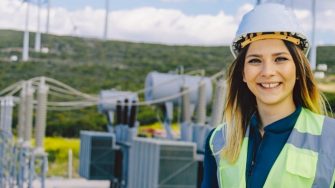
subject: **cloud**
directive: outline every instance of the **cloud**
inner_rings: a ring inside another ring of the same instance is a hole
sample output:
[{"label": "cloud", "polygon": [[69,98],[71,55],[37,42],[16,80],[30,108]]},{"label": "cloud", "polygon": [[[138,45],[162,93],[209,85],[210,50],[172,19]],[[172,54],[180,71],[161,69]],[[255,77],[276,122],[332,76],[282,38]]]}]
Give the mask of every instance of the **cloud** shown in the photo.
[{"label": "cloud", "polygon": [[[114,25],[120,31],[119,35],[136,41],[141,35],[143,40],[150,42],[150,40],[173,44],[221,44],[229,41],[232,37],[237,24],[233,16],[226,15],[223,11],[215,15],[201,15],[191,16],[183,14],[182,12],[177,10],[157,9],[150,7],[145,7],[132,10],[115,12],[112,15],[112,19],[111,21]],[[113,31],[113,24],[111,27],[111,31]]]},{"label": "cloud", "polygon": [[[233,36],[237,26],[237,20],[231,15],[227,15],[222,11],[214,15],[187,15],[178,10],[170,9],[159,9],[151,7],[143,7],[134,9],[114,11],[110,12],[109,17],[109,28],[108,37],[114,39],[135,41],[174,44],[187,44],[210,45],[229,43]],[[102,38],[103,33],[105,13],[103,9],[94,9],[90,7],[86,7],[80,10],[70,11],[59,7],[51,8],[50,17],[50,32],[55,34],[64,35],[75,35]],[[3,18],[0,22],[0,28],[20,29],[24,30],[24,20],[26,8],[26,4],[22,4],[15,0],[2,0],[0,6],[0,14]],[[29,29],[36,32],[37,8],[31,4],[30,9]],[[43,24],[42,30],[45,31],[46,11],[44,8],[40,13],[44,16],[41,21]],[[16,8],[11,8],[14,3]],[[16,14],[20,16],[12,17]]]},{"label": "cloud", "polygon": [[[312,0],[286,0],[286,5],[293,7],[295,9],[302,9],[311,10],[312,8]],[[326,10],[335,9],[335,2],[332,0],[315,0],[316,4],[316,8],[318,12],[322,12]]]},{"label": "cloud", "polygon": [[[228,15],[223,10],[214,15],[208,14],[188,15],[179,10],[171,9],[162,9],[151,7],[141,7],[133,9],[127,9],[110,12],[109,19],[108,38],[112,39],[143,42],[174,44],[207,45],[216,45],[229,44],[234,37],[235,32],[243,14],[252,9],[253,5],[249,4],[243,4],[234,15]],[[82,9],[70,11],[60,7],[52,7],[50,14],[50,27],[49,31],[54,34],[63,35],[72,35],[98,38],[102,38],[103,34],[105,13],[103,9],[94,9],[88,6]],[[25,21],[26,5],[17,0],[1,0],[0,3],[0,28],[5,28],[23,30]],[[322,18],[318,20],[318,27],[323,33],[328,32],[335,32],[334,9],[330,9],[319,13]],[[307,10],[301,9],[296,9],[297,16],[306,30],[310,30],[310,21],[311,15]],[[36,32],[37,12],[36,6],[31,5],[30,10],[29,29]],[[42,32],[46,30],[45,24],[46,22],[46,10],[44,6],[41,12],[42,17],[41,22],[41,26]]]},{"label": "cloud", "polygon": [[[335,29],[335,21],[334,23],[335,15],[335,11],[334,9],[330,7],[329,9],[325,9],[322,11],[318,11],[316,14],[316,26],[315,24],[316,31],[317,43],[320,44],[327,44],[334,43],[335,39],[334,37]],[[303,30],[306,32],[309,37],[311,36],[312,26],[312,14],[309,10],[303,9],[297,9],[294,11],[298,19]]]},{"label": "cloud", "polygon": [[178,3],[193,2],[216,2],[220,0],[159,0],[160,2],[169,3]]},{"label": "cloud", "polygon": [[299,20],[300,26],[305,32],[307,32],[311,31],[311,26],[312,28],[311,21],[311,15],[309,11],[305,10],[294,10],[294,12],[298,20]]},{"label": "cloud", "polygon": [[324,31],[332,31],[333,34],[335,31],[335,21],[334,23],[335,15],[335,9],[328,9],[318,14],[317,17],[318,22],[315,24],[317,24],[317,28]]},{"label": "cloud", "polygon": [[162,2],[171,3],[175,3],[186,2],[189,0],[159,0]]}]

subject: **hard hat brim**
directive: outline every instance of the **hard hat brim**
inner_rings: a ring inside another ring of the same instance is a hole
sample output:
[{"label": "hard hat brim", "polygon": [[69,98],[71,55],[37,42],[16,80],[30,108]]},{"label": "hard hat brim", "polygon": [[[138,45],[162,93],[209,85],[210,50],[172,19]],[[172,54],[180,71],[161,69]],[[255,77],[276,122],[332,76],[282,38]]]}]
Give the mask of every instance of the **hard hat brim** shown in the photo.
[{"label": "hard hat brim", "polygon": [[301,34],[289,32],[258,32],[256,33],[251,33],[245,34],[240,36],[234,40],[231,46],[231,50],[235,58],[236,58],[241,49],[245,47],[251,43],[259,40],[274,39],[278,39],[288,41],[298,46],[307,55],[309,48],[309,44],[307,38]]}]

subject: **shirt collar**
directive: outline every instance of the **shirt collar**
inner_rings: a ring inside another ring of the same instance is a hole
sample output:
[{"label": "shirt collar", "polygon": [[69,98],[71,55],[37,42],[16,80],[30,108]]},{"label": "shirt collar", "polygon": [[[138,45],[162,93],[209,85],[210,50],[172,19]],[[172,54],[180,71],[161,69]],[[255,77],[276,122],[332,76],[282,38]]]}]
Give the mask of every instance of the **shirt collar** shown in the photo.
[{"label": "shirt collar", "polygon": [[[301,106],[297,106],[295,111],[289,115],[268,125],[264,129],[265,132],[270,131],[268,132],[278,133],[292,130],[301,111]],[[254,128],[258,129],[259,127],[260,118],[258,112],[255,112],[252,116],[250,120],[250,126]]]}]

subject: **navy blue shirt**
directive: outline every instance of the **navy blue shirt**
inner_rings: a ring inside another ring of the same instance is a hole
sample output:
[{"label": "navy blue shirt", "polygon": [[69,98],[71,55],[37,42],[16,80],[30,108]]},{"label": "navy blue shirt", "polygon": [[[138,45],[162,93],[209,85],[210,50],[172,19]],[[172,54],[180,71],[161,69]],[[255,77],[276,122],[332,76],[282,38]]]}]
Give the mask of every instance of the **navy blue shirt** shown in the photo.
[{"label": "navy blue shirt", "polygon": [[298,107],[293,113],[288,116],[270,124],[264,127],[264,132],[263,139],[259,131],[259,127],[260,123],[259,117],[256,113],[251,119],[250,124],[250,132],[249,137],[247,158],[246,171],[246,182],[247,188],[260,188],[264,185],[268,175],[274,163],[283,147],[284,147],[301,111],[301,107]]},{"label": "navy blue shirt", "polygon": [[[250,124],[250,132],[249,137],[246,170],[246,183],[248,188],[254,188],[263,187],[270,170],[279,154],[286,142],[294,126],[301,111],[301,107],[297,107],[296,111],[288,116],[277,121],[269,125],[264,128],[264,135],[262,139],[258,126],[260,121],[258,115],[254,115],[251,119]],[[205,148],[204,167],[204,175],[202,184],[202,188],[218,188],[217,172],[217,168],[215,159],[210,149],[209,144],[209,139],[213,131],[208,135],[206,142]]]},{"label": "navy blue shirt", "polygon": [[209,141],[214,129],[209,133],[209,134],[207,137],[205,146],[204,163],[203,162],[204,166],[203,177],[201,188],[219,188],[217,178],[217,165],[214,157],[212,153],[209,145]]}]

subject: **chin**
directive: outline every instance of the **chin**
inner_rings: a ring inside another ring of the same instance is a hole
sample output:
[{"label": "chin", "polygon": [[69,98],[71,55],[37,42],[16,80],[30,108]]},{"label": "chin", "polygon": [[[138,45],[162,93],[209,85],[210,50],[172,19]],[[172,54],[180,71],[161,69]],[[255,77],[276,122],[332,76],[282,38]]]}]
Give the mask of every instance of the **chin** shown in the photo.
[{"label": "chin", "polygon": [[264,96],[261,100],[260,97],[257,101],[257,103],[261,103],[265,105],[277,105],[285,103],[287,103],[292,100],[287,99],[289,98],[284,97],[280,97],[276,96],[277,97],[268,97],[264,98]]}]

